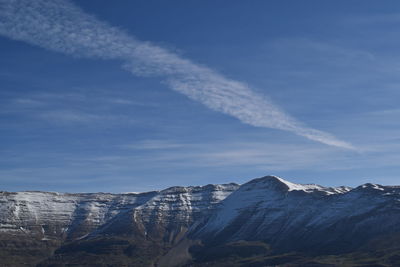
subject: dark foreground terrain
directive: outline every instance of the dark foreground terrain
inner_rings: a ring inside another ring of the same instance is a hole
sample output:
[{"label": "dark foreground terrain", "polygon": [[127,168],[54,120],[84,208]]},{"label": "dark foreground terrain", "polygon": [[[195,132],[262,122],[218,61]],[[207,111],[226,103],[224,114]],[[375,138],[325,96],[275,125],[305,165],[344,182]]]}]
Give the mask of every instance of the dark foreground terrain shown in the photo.
[{"label": "dark foreground terrain", "polygon": [[274,176],[265,176],[241,185],[231,184],[196,187],[174,187],[159,191],[143,193],[111,194],[104,193],[88,194],[72,194],[44,192],[0,192],[0,266],[204,266],[400,266],[400,187],[365,184],[355,188],[342,187],[331,188],[314,185],[304,185],[294,184]]}]

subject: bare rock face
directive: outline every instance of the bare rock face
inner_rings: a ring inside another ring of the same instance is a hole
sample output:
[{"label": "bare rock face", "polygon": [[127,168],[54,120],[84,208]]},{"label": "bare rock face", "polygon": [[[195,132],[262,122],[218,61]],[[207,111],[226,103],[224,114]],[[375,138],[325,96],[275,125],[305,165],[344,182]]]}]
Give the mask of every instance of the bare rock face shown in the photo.
[{"label": "bare rock face", "polygon": [[[180,266],[186,264],[190,266],[254,266],[276,265],[288,263],[301,265],[314,264],[317,255],[318,264],[331,261],[333,256],[322,260],[323,255],[341,255],[345,253],[364,253],[370,257],[382,257],[384,264],[400,261],[400,227],[400,187],[365,184],[353,189],[348,187],[331,188],[312,184],[305,185],[295,184],[274,176],[268,176],[252,180],[242,185],[232,184],[185,187],[172,187],[164,190],[144,193],[114,194],[101,193],[87,194],[77,194],[42,192],[0,192],[0,257],[2,266]],[[340,258],[336,262],[344,262],[348,258]]]}]

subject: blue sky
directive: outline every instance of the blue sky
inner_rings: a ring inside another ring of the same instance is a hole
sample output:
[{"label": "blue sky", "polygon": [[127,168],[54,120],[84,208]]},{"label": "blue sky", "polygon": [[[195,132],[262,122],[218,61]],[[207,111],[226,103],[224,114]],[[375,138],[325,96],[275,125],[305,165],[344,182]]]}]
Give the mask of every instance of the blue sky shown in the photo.
[{"label": "blue sky", "polygon": [[399,184],[400,145],[399,141],[400,57],[398,30],[400,26],[400,4],[396,1],[293,1],[197,1],[61,1],[0,0],[0,190],[41,190],[83,192],[105,191],[114,192],[145,191],[176,185],[200,185],[210,183],[242,182],[272,173],[293,182],[356,186],[363,183]]}]

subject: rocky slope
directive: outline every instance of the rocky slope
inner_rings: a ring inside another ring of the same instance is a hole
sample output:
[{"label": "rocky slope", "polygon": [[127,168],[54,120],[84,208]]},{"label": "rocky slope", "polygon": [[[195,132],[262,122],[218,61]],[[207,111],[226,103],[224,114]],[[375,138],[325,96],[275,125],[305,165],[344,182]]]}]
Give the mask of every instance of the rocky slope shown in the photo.
[{"label": "rocky slope", "polygon": [[203,240],[207,247],[241,240],[256,241],[263,241],[271,246],[280,253],[292,251],[303,252],[316,255],[323,254],[333,254],[351,252],[377,237],[392,233],[400,233],[400,187],[383,186],[372,184],[366,184],[353,189],[345,187],[335,188],[329,188],[313,185],[296,185],[276,177],[265,177],[260,179],[256,179],[241,186],[238,190],[222,201],[220,207],[207,219],[193,229],[190,234],[192,238]]},{"label": "rocky slope", "polygon": [[261,266],[282,264],[292,266],[333,264],[353,266],[364,263],[386,266],[394,266],[400,262],[400,206],[400,187],[366,184],[355,188],[343,187],[332,188],[315,185],[303,185],[295,184],[274,176],[268,176],[252,180],[240,186],[236,184],[210,185],[199,187],[174,187],[161,191],[133,194],[64,194],[45,192],[20,192],[16,193],[0,192],[0,258],[4,266],[181,266]]},{"label": "rocky slope", "polygon": [[[173,187],[162,191],[133,194],[108,194],[104,193],[88,194],[64,194],[48,192],[20,192],[14,193],[0,192],[0,256],[15,264],[26,264],[49,256],[63,244],[105,236],[126,236],[139,239],[157,238],[162,242],[167,239],[171,244],[179,234],[183,234],[193,221],[200,218],[201,213],[212,210],[213,206],[239,187],[235,183],[225,185],[210,185],[199,187]],[[40,256],[30,255],[23,258],[20,252],[27,249],[32,251],[27,254],[36,254]]]}]

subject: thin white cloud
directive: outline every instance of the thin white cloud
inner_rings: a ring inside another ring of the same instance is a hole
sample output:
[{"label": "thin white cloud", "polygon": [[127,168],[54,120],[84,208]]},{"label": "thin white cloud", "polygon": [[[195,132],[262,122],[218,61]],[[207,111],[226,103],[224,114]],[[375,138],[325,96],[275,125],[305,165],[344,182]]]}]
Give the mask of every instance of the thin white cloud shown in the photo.
[{"label": "thin white cloud", "polygon": [[165,150],[174,149],[186,146],[188,146],[180,143],[162,140],[143,140],[143,141],[131,144],[129,144],[121,146],[121,148],[136,150]]},{"label": "thin white cloud", "polygon": [[229,79],[209,68],[196,64],[173,53],[163,48],[150,43],[141,41],[119,29],[111,26],[86,13],[69,1],[57,0],[0,0],[0,34],[9,38],[22,41],[48,49],[79,57],[87,57],[123,60],[123,68],[137,75],[148,76],[152,77],[156,76],[164,78],[169,87],[210,108],[237,118],[242,122],[253,126],[278,129],[292,132],[296,134],[325,144],[349,149],[353,149],[352,145],[338,139],[330,134],[307,127],[284,112],[264,96],[258,94],[244,83]]},{"label": "thin white cloud", "polygon": [[91,114],[85,113],[80,111],[66,110],[54,110],[50,112],[43,112],[38,115],[42,119],[54,121],[60,123],[87,123],[91,121],[99,120],[103,120],[107,117]]}]

